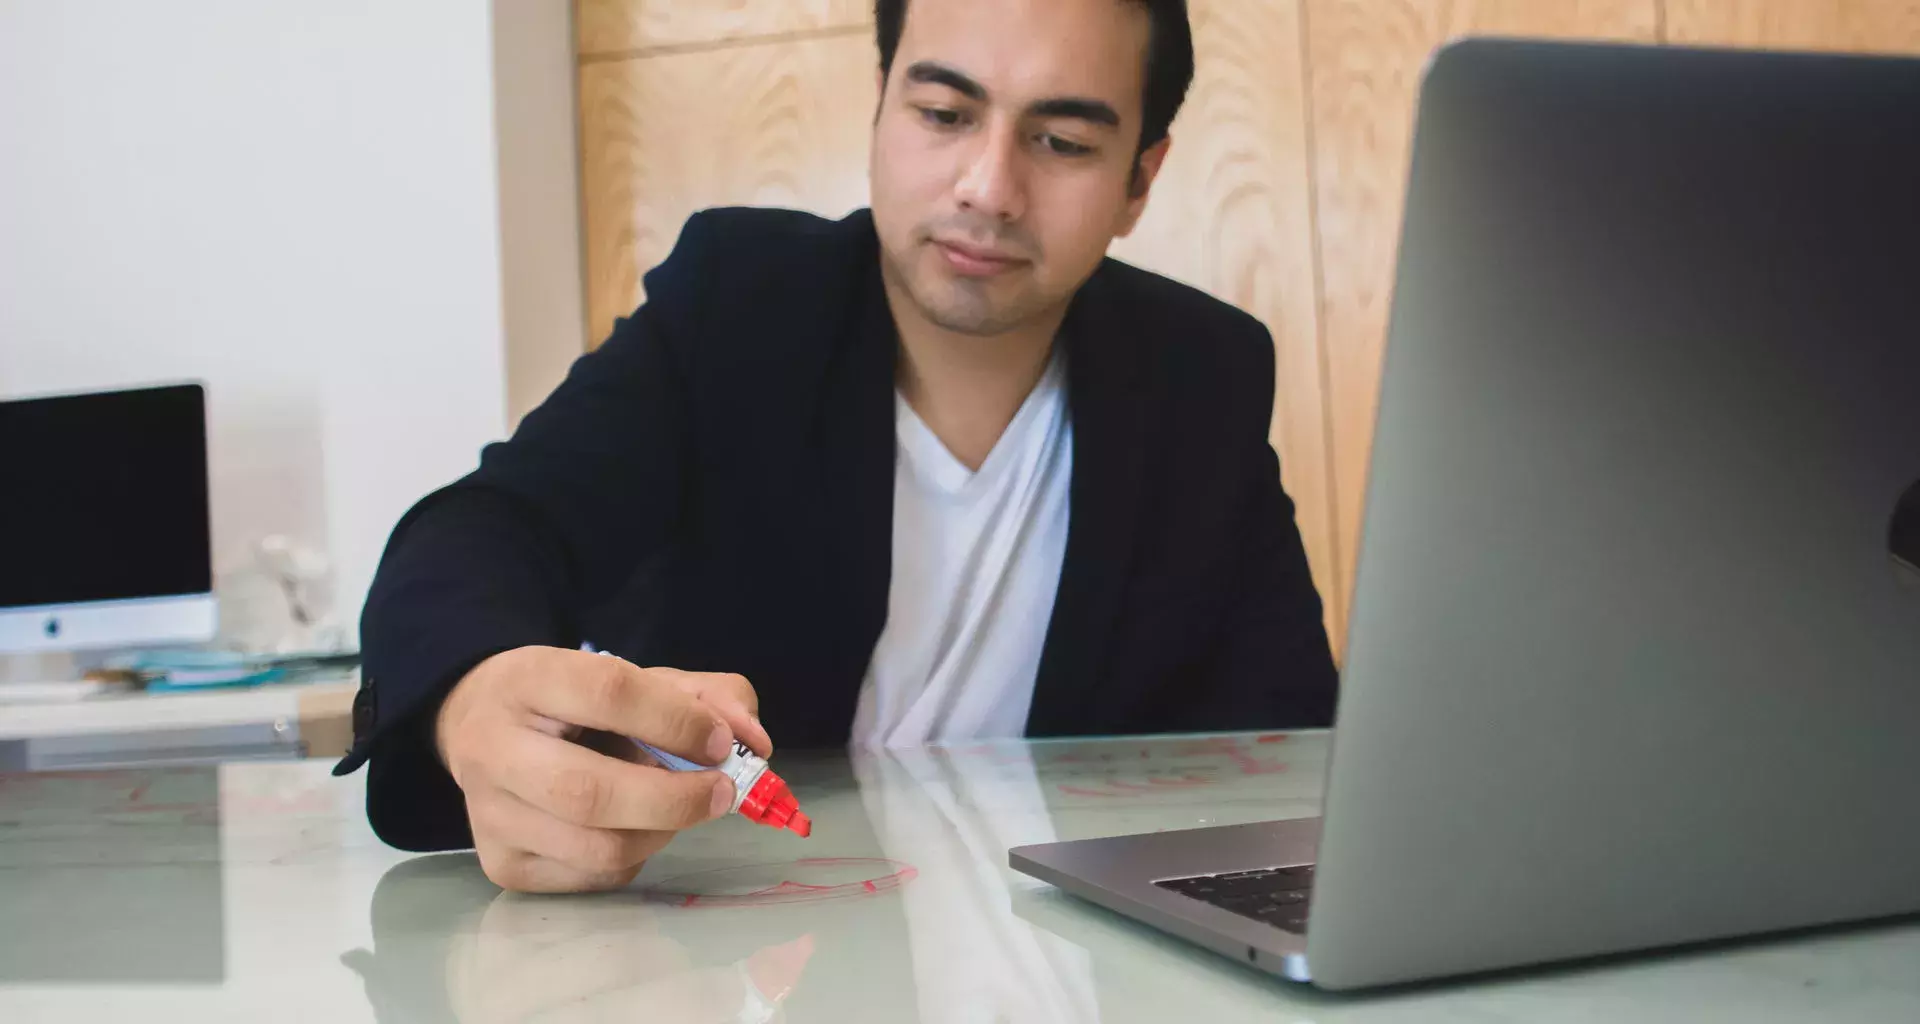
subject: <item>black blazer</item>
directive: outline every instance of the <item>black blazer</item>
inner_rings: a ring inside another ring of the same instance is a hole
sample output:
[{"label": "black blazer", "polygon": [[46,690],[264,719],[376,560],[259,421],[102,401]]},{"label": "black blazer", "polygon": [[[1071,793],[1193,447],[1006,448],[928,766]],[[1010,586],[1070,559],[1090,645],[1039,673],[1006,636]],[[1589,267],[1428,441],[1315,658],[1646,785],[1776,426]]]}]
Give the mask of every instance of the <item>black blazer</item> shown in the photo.
[{"label": "black blazer", "polygon": [[[639,663],[742,673],[755,685],[768,731],[786,749],[846,742],[859,689],[887,613],[896,443],[894,409],[897,337],[880,282],[877,238],[866,210],[834,223],[790,210],[714,209],[691,217],[669,259],[645,276],[647,301],[503,442],[488,446],[475,473],[419,502],[396,527],[363,610],[364,684],[354,712],[355,745],[336,773],[372,759],[367,812],[381,838],[407,850],[470,845],[462,798],[433,751],[432,714],[451,685],[486,656],[520,646],[597,644]],[[1107,259],[1075,297],[1063,327],[1074,450],[1069,537],[1026,730],[1032,736],[1326,726],[1332,719],[1336,678],[1318,599],[1267,436],[1276,382],[1270,334],[1252,316],[1167,279]]]}]

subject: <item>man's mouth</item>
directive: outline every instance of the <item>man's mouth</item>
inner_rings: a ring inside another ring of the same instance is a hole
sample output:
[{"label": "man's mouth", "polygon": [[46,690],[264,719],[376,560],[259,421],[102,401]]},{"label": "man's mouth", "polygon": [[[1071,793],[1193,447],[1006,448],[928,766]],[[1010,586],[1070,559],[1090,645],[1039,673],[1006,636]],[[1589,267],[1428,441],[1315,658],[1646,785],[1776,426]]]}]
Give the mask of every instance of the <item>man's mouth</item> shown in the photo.
[{"label": "man's mouth", "polygon": [[932,244],[952,270],[961,276],[976,277],[986,277],[1001,274],[1019,266],[1027,261],[1009,252],[988,247],[977,246],[958,241],[934,239]]}]

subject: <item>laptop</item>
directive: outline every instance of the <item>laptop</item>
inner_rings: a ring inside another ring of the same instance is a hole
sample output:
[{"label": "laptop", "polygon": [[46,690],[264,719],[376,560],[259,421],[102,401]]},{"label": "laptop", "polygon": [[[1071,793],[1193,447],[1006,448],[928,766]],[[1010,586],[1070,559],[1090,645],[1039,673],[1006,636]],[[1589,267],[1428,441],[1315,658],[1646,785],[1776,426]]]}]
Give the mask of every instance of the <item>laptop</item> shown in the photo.
[{"label": "laptop", "polygon": [[1422,88],[1343,680],[1322,818],[1044,844],[1011,850],[1014,869],[1262,970],[1330,989],[1351,989],[1920,912],[1920,339],[1920,60],[1483,40],[1451,45],[1433,59]]}]

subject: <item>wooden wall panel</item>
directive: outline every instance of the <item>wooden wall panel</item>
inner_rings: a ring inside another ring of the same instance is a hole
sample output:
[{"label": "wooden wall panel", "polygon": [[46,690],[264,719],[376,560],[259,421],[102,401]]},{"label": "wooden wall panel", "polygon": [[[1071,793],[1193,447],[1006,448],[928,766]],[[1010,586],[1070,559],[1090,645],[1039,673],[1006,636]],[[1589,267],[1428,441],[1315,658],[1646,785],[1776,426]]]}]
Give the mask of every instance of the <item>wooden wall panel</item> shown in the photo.
[{"label": "wooden wall panel", "polygon": [[836,217],[868,203],[867,167],[872,113],[876,102],[876,55],[868,32],[589,64],[581,68],[582,176],[591,338],[596,344],[607,336],[614,318],[631,312],[641,300],[640,274],[667,256],[687,215],[706,206],[735,204],[789,206]]},{"label": "wooden wall panel", "polygon": [[1330,506],[1322,357],[1318,330],[1300,12],[1297,0],[1196,0],[1191,8],[1199,70],[1193,89],[1173,129],[1174,143],[1137,232],[1115,244],[1112,255],[1204,289],[1260,317],[1272,331],[1276,346],[1276,406],[1271,435],[1328,614],[1329,630],[1339,635],[1344,611]]},{"label": "wooden wall panel", "polygon": [[1317,218],[1322,274],[1321,326],[1326,351],[1336,549],[1342,558],[1340,593],[1349,593],[1356,554],[1418,82],[1429,55],[1443,42],[1465,35],[1522,35],[1655,41],[1659,31],[1657,0],[1305,0]]},{"label": "wooden wall panel", "polygon": [[1866,52],[1920,52],[1920,0],[1667,0],[1667,41],[1684,44]]},{"label": "wooden wall panel", "polygon": [[[1200,75],[1175,134],[1174,150],[1140,230],[1114,248],[1115,255],[1201,287],[1260,316],[1276,336],[1278,400],[1272,434],[1339,643],[1357,547],[1415,96],[1420,72],[1436,46],[1465,34],[1501,34],[1819,49],[1920,51],[1919,0],[1192,0]],[[583,169],[591,324],[596,340],[640,301],[639,272],[666,256],[687,213],[719,202],[790,205],[834,216],[864,204],[873,68],[869,0],[579,0]]]},{"label": "wooden wall panel", "polygon": [[583,57],[596,58],[666,47],[684,47],[760,37],[867,26],[872,22],[872,0],[576,0],[575,17],[579,52]]}]

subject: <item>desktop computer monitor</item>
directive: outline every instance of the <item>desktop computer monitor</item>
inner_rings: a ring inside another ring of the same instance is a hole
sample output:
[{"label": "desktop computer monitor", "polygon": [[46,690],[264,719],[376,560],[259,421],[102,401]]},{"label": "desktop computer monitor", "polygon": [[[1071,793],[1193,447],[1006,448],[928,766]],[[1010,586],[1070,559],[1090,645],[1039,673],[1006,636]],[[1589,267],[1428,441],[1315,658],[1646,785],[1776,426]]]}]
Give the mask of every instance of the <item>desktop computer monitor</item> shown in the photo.
[{"label": "desktop computer monitor", "polygon": [[212,639],[218,623],[212,581],[205,395],[201,385],[188,384],[0,402],[0,652],[37,652],[201,642]]}]

